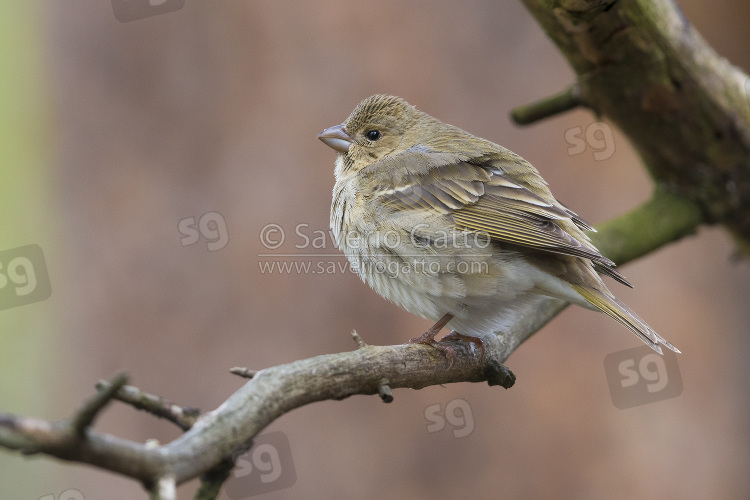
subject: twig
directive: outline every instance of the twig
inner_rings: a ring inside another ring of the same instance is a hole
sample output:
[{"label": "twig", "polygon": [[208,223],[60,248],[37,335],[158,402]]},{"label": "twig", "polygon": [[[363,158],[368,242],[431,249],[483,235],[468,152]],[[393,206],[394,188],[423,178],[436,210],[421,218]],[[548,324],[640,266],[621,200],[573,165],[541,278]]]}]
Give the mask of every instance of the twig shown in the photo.
[{"label": "twig", "polygon": [[79,436],[83,435],[86,428],[90,426],[97,415],[106,404],[114,398],[119,390],[127,383],[127,374],[118,374],[111,382],[102,385],[97,394],[84,404],[80,410],[74,415],[70,422],[73,431]]},{"label": "twig", "polygon": [[[162,397],[150,394],[142,391],[136,387],[132,386],[124,385],[115,393],[114,398],[122,402],[129,404],[137,409],[146,411],[160,418],[163,418],[174,423],[184,430],[188,430],[194,423],[200,415],[200,409],[193,407],[181,407]],[[103,390],[108,390],[112,388],[111,383],[106,381],[98,381],[97,388]]]},{"label": "twig", "polygon": [[194,500],[215,500],[218,496],[223,484],[229,477],[235,464],[235,459],[228,459],[205,473],[201,477],[201,485],[194,497]]},{"label": "twig", "polygon": [[152,489],[151,498],[153,500],[176,500],[176,482],[174,476],[169,475],[159,478]]},{"label": "twig", "polygon": [[247,379],[251,379],[259,372],[243,367],[234,367],[230,369],[231,373]]},{"label": "twig", "polygon": [[378,392],[383,402],[387,403],[391,403],[394,399],[393,397],[392,390],[386,377],[379,382],[378,387]]},{"label": "twig", "polygon": [[567,111],[583,105],[584,103],[581,98],[579,85],[577,83],[556,94],[532,103],[514,108],[511,112],[511,117],[516,124],[521,125],[527,125],[541,120]]},{"label": "twig", "polygon": [[357,330],[352,330],[351,335],[353,339],[357,344],[358,348],[362,348],[367,346],[367,345],[361,337],[356,331]]}]

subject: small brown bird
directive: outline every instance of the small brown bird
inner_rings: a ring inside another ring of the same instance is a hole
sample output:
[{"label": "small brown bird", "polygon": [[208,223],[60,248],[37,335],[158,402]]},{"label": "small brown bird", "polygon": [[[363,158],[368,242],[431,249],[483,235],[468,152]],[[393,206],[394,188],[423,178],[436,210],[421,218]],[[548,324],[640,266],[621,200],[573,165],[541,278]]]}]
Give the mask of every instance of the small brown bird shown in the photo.
[{"label": "small brown bird", "polygon": [[659,344],[680,353],[607,289],[599,274],[607,275],[631,287],[610,260],[600,254],[583,231],[595,231],[582,218],[555,199],[539,172],[520,156],[503,147],[438,120],[395,96],[375,95],[360,102],[343,124],[328,128],[317,137],[338,152],[330,222],[336,241],[362,279],[382,296],[413,313],[436,322],[424,335],[411,341],[434,345],[454,360],[454,350],[434,340],[436,334],[446,325],[454,330],[449,337],[481,342],[481,336],[500,331],[514,323],[517,307],[536,295],[556,297],[589,309],[602,311],[628,328],[653,349],[662,354]]}]

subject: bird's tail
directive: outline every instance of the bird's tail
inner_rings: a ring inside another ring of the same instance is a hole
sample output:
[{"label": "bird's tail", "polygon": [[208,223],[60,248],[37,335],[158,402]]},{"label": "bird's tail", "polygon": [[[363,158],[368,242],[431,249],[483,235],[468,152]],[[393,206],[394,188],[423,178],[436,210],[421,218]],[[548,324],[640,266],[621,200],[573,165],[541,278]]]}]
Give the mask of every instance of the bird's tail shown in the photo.
[{"label": "bird's tail", "polygon": [[615,297],[605,292],[579,285],[573,285],[573,288],[588,302],[599,310],[605,313],[626,327],[634,333],[645,343],[660,354],[663,354],[659,344],[663,345],[674,352],[680,353],[680,351],[654,331],[649,325],[627,306]]}]

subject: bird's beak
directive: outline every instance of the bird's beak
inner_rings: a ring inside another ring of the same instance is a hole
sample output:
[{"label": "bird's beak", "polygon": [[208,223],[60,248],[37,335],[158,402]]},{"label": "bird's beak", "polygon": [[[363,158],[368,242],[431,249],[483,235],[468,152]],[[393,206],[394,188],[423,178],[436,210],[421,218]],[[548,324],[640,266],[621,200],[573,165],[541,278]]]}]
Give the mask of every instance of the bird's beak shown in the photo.
[{"label": "bird's beak", "polygon": [[347,153],[352,143],[352,139],[344,132],[343,125],[338,125],[326,129],[320,133],[317,137],[328,146],[341,153]]}]

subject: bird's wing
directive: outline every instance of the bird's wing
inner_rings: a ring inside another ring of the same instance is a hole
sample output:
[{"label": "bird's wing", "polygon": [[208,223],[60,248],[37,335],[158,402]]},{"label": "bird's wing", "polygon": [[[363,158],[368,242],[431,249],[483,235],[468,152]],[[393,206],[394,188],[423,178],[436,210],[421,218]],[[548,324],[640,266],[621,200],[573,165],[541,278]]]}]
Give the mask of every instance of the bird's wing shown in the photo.
[{"label": "bird's wing", "polygon": [[615,263],[601,255],[580,229],[592,229],[580,217],[549,196],[553,201],[545,199],[487,162],[459,161],[432,167],[426,173],[396,176],[389,184],[380,186],[375,195],[376,203],[392,212],[405,211],[433,210],[450,217],[457,229],[486,233],[494,240],[539,250],[590,259],[598,270],[629,286],[627,280],[612,268]]}]

